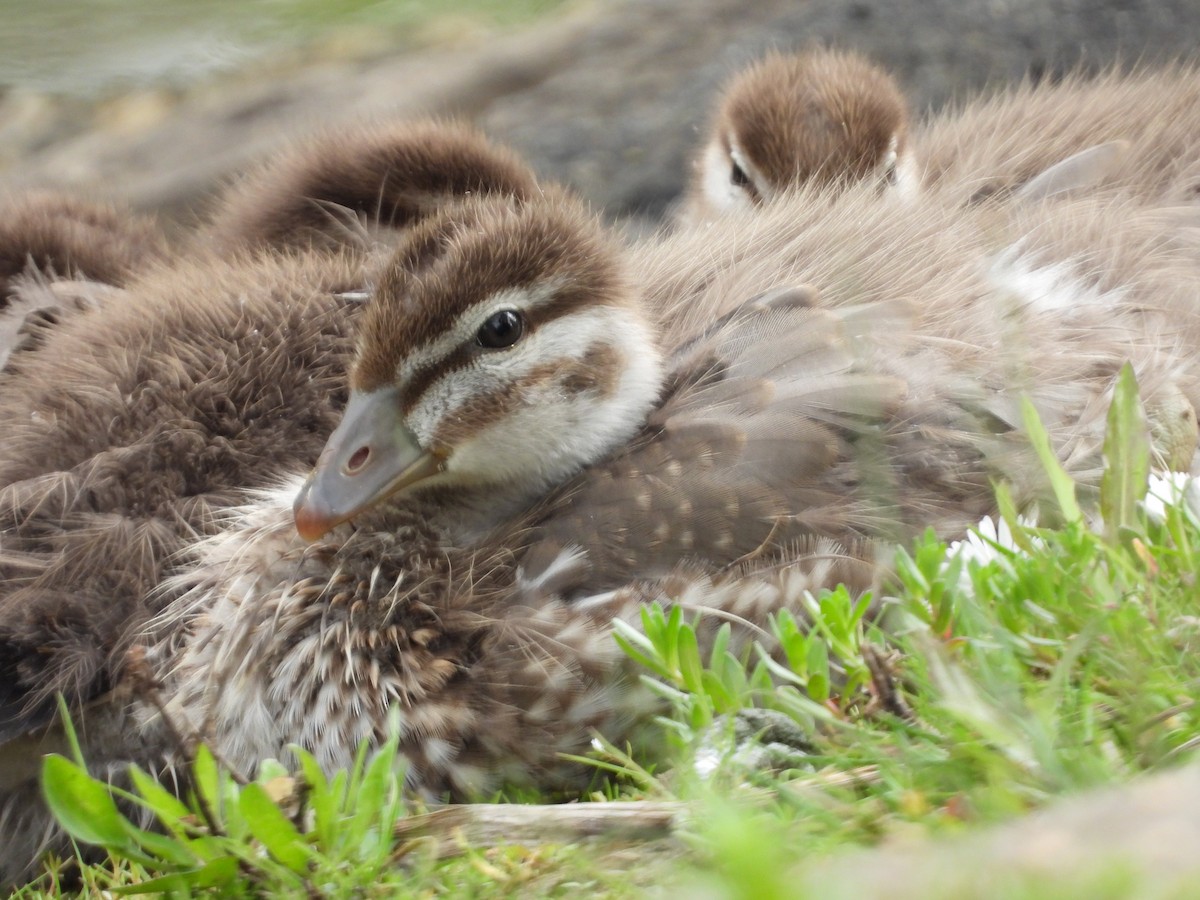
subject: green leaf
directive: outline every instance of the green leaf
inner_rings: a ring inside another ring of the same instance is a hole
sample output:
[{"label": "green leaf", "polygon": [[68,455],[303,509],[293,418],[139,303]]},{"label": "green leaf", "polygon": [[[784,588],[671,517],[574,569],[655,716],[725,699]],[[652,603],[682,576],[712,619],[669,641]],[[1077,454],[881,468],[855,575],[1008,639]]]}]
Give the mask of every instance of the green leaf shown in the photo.
[{"label": "green leaf", "polygon": [[719,627],[714,637],[710,653],[710,667],[716,667],[717,661],[723,659],[727,651],[731,635],[731,626],[727,621]]},{"label": "green leaf", "polygon": [[701,677],[702,692],[711,699],[713,707],[719,712],[724,712],[736,708],[735,698],[729,691],[724,683],[712,671],[704,671]]},{"label": "green leaf", "polygon": [[1151,453],[1146,414],[1139,397],[1137,381],[1131,365],[1127,362],[1120,372],[1109,409],[1104,447],[1105,468],[1100,486],[1100,508],[1105,527],[1105,533],[1110,543],[1116,543],[1121,529],[1135,524],[1137,519],[1137,503],[1145,497],[1148,485]]},{"label": "green leaf", "polygon": [[1030,539],[1025,527],[1021,522],[1010,487],[1005,483],[995,483],[993,487],[997,502],[997,507],[1002,519],[1007,523],[1015,545],[1027,554],[1032,555],[1036,554],[1036,548]]},{"label": "green leaf", "polygon": [[220,802],[221,798],[220,777],[218,768],[212,753],[205,745],[201,744],[197,748],[193,768],[194,783],[199,797],[209,810],[219,821],[221,816]]},{"label": "green leaf", "polygon": [[[613,623],[615,641],[624,653],[637,663],[664,678],[670,678],[672,673],[667,667],[660,648],[644,633],[620,619],[616,619]],[[646,610],[643,608],[643,626],[647,622]]]},{"label": "green leaf", "polygon": [[240,799],[241,788],[228,771],[218,768],[218,783],[221,794],[221,802],[219,808],[220,827],[226,836],[236,841],[247,839],[250,833],[249,826],[241,812]]},{"label": "green leaf", "polygon": [[812,699],[819,702],[827,700],[830,695],[830,685],[828,655],[826,643],[814,634],[809,642],[806,664],[808,673],[807,684],[807,690]]},{"label": "green leaf", "polygon": [[1024,424],[1030,440],[1050,481],[1052,489],[1065,522],[1074,523],[1082,520],[1082,514],[1076,499],[1074,482],[1059,461],[1051,445],[1048,434],[1033,404],[1028,397],[1022,397],[1022,412]]},{"label": "green leaf", "polygon": [[307,786],[307,803],[313,812],[314,828],[319,846],[326,851],[330,850],[334,845],[338,796],[331,786],[313,755],[296,745],[290,745],[290,749],[299,762],[302,774]]},{"label": "green leaf", "polygon": [[129,833],[130,826],[119,811],[110,793],[107,785],[91,777],[86,770],[58,754],[50,754],[43,760],[42,787],[46,802],[56,819],[74,839],[119,851],[136,850]]},{"label": "green leaf", "polygon": [[163,868],[163,862],[168,864],[167,868],[174,866],[186,868],[197,866],[205,861],[205,855],[194,852],[192,848],[192,842],[173,836],[137,829],[134,838],[144,852],[154,859],[156,868]]},{"label": "green leaf", "polygon": [[[388,803],[395,777],[393,769],[397,755],[398,740],[394,735],[372,756],[353,799],[355,807],[352,817],[346,824],[348,846],[359,850],[373,828],[381,828],[380,818],[383,810]],[[386,833],[390,841],[391,823],[387,823]]]},{"label": "green leaf", "polygon": [[192,814],[188,807],[173,794],[165,789],[153,778],[136,765],[130,765],[128,772],[134,786],[140,795],[142,804],[148,809],[153,812],[162,824],[173,831],[182,830],[182,821],[190,818]]},{"label": "green leaf", "polygon": [[678,606],[672,606],[663,633],[664,644],[663,648],[663,654],[668,667],[674,678],[679,671],[678,642],[680,628],[682,620],[682,609]]},{"label": "green leaf", "polygon": [[268,758],[260,761],[259,768],[255,781],[264,784],[280,778],[290,778],[291,773],[287,767],[278,760],[272,758]]},{"label": "green leaf", "polygon": [[684,687],[694,693],[702,692],[702,675],[703,667],[694,628],[683,624],[678,631],[677,650],[681,680]]},{"label": "green leaf", "polygon": [[[850,623],[855,626],[862,622],[870,608],[873,597],[870,591],[865,591],[854,604],[851,612]],[[844,590],[844,586],[840,586]]]},{"label": "green leaf", "polygon": [[351,803],[349,792],[349,775],[345,769],[339,769],[330,780],[329,785],[330,794],[334,801],[336,813],[340,815],[347,810]]},{"label": "green leaf", "polygon": [[264,847],[273,858],[298,874],[306,874],[311,853],[308,844],[293,824],[272,800],[263,786],[257,783],[250,783],[241,788],[239,800],[240,811],[247,823],[251,833]]},{"label": "green leaf", "polygon": [[812,732],[818,722],[834,725],[838,724],[833,713],[822,704],[788,686],[784,686],[777,691],[773,699],[773,705],[793,718],[806,730]]},{"label": "green leaf", "polygon": [[774,619],[774,633],[784,653],[790,667],[794,672],[799,673],[803,670],[807,636],[802,632],[790,610],[782,609]]}]

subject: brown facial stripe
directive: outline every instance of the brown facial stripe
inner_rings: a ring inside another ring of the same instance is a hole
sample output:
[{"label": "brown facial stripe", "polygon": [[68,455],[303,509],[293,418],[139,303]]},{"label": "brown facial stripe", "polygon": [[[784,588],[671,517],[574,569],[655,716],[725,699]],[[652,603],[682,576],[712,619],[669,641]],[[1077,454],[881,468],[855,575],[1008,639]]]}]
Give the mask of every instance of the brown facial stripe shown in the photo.
[{"label": "brown facial stripe", "polygon": [[597,343],[591,346],[581,359],[564,361],[557,373],[558,380],[564,390],[572,396],[590,392],[606,398],[613,395],[618,385],[623,356],[617,348],[610,344]]},{"label": "brown facial stripe", "polygon": [[353,386],[359,390],[370,391],[391,383],[395,376],[396,365],[395,344],[411,332],[412,322],[404,303],[399,300],[421,289],[420,278],[434,268],[461,225],[458,220],[441,217],[420,224],[412,230],[391,259],[375,291],[375,297],[366,311],[360,330],[361,340],[351,378]]},{"label": "brown facial stripe", "polygon": [[[420,398],[430,386],[452,371],[467,367],[477,358],[484,355],[505,353],[516,348],[540,327],[551,321],[573,313],[582,307],[590,304],[595,298],[586,291],[565,287],[550,301],[529,310],[519,310],[524,317],[525,330],[521,339],[511,348],[493,350],[481,347],[477,344],[473,335],[441,359],[417,371],[406,384],[401,387],[400,400],[403,414],[408,415],[417,404]],[[604,344],[589,348],[582,360],[559,361],[553,364],[557,370],[567,364],[578,366],[592,356]]]},{"label": "brown facial stripe", "polygon": [[557,381],[573,396],[594,389],[604,396],[611,395],[618,383],[621,355],[617,349],[607,344],[598,343],[591,346],[582,358],[576,359],[566,357],[544,363],[520,378],[508,383],[497,383],[494,390],[473,398],[440,425],[434,436],[433,446],[453,447],[504,418],[515,408],[523,405],[531,388]]}]

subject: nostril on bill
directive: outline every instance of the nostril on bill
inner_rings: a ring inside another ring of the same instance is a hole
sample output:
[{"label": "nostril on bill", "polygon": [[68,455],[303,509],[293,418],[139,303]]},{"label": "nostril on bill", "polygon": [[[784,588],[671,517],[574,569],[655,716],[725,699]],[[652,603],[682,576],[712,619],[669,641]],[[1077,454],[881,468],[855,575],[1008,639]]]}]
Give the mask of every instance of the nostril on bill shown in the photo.
[{"label": "nostril on bill", "polygon": [[354,474],[363,468],[369,460],[370,454],[370,447],[364,446],[357,449],[351,456],[347,462],[345,467],[348,474]]}]

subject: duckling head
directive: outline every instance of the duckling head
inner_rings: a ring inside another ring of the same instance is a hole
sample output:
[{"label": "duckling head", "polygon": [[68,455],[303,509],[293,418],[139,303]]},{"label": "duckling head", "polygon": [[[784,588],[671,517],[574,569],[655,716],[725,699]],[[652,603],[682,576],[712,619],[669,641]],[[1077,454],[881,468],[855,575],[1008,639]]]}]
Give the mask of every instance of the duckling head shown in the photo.
[{"label": "duckling head", "polygon": [[800,184],[829,185],[854,182],[873,177],[904,190],[915,187],[916,178],[908,146],[907,103],[892,77],[857,54],[828,50],[817,50],[797,55],[770,54],[733,78],[721,95],[708,142],[698,162],[692,192],[692,207],[718,213],[750,208]]},{"label": "duckling head", "polygon": [[445,206],[476,194],[495,193],[527,198],[538,192],[536,177],[516,154],[463,122],[419,120],[352,126],[320,134],[287,149],[225,193],[202,234],[203,241],[221,254],[251,248],[294,249],[331,248],[369,244],[378,236],[390,245],[396,232]]},{"label": "duckling head", "polygon": [[663,385],[663,363],[654,328],[638,305],[613,247],[593,218],[565,195],[554,193],[534,202],[498,197],[472,199],[416,226],[381,275],[361,327],[345,413],[293,507],[301,536],[311,541],[397,491],[437,491],[446,508],[457,498],[483,520],[451,523],[472,532],[562,481],[632,437],[643,424]]}]

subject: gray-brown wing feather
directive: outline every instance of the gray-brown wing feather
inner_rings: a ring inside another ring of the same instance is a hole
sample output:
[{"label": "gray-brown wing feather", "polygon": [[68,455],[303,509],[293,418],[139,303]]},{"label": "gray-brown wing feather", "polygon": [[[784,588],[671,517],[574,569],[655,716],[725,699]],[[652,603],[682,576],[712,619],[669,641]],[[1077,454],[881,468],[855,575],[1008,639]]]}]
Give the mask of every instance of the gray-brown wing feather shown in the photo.
[{"label": "gray-brown wing feather", "polygon": [[[536,531],[526,562],[526,575],[535,579],[562,548],[586,547],[587,575],[580,575],[579,593],[609,589],[632,579],[664,576],[684,561],[701,562],[711,571],[723,571],[747,559],[772,556],[798,539],[829,538],[849,545],[862,538],[899,538],[902,523],[924,522],[940,514],[962,524],[976,519],[989,502],[980,449],[958,434],[969,417],[949,396],[939,403],[908,404],[909,382],[898,366],[886,367],[871,353],[870,316],[862,310],[834,312],[801,308],[776,309],[751,302],[700,340],[687,341],[675,361],[673,388],[639,440],[620,456],[586,471],[554,501]],[[877,310],[878,327],[896,333],[895,310]],[[934,444],[928,438],[940,427],[943,439]]]}]

